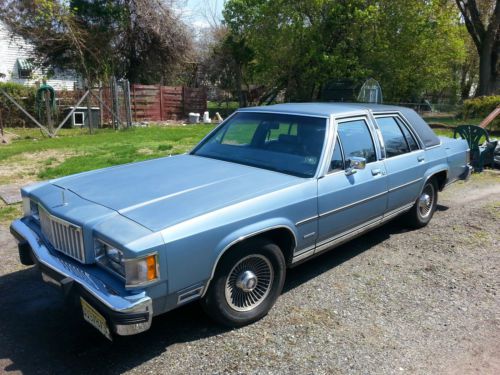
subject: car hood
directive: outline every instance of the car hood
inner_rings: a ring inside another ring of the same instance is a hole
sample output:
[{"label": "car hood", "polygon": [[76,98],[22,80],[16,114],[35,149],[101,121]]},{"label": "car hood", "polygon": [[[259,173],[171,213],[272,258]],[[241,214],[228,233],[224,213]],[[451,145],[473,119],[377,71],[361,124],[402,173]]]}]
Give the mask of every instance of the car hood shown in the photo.
[{"label": "car hood", "polygon": [[212,159],[190,155],[181,155],[118,166],[74,175],[51,181],[52,184],[70,191],[84,199],[117,211],[122,215],[154,231],[160,230],[197,216],[298,183],[302,180],[297,177],[253,167]]}]

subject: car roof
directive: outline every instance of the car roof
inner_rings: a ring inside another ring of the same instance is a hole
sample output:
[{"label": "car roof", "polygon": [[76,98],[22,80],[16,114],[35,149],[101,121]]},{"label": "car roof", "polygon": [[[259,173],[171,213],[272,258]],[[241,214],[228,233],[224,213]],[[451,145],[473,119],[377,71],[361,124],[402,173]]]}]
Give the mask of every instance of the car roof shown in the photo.
[{"label": "car roof", "polygon": [[238,112],[251,112],[255,111],[262,112],[277,112],[295,114],[301,114],[313,116],[329,117],[331,115],[342,115],[354,112],[366,110],[371,110],[374,112],[392,112],[404,110],[407,108],[396,106],[366,103],[340,103],[288,103],[254,107],[240,108]]},{"label": "car roof", "polygon": [[401,113],[418,135],[426,147],[432,147],[440,144],[440,140],[425,121],[412,109],[405,107],[366,103],[340,103],[290,103],[265,106],[241,108],[237,112],[259,112],[278,113],[299,115],[323,117],[348,115],[370,110],[375,113],[392,113],[397,112]]}]

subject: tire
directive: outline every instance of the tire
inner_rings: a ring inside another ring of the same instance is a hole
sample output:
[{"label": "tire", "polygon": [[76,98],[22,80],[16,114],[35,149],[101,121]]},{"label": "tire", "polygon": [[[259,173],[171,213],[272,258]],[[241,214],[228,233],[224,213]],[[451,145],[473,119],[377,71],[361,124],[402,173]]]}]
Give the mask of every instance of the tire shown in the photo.
[{"label": "tire", "polygon": [[282,252],[277,245],[266,239],[258,238],[243,243],[235,247],[222,257],[218,265],[213,279],[205,296],[201,302],[204,309],[213,319],[228,327],[240,327],[254,322],[265,316],[275,303],[283,288],[286,272],[286,263]]},{"label": "tire", "polygon": [[406,215],[407,223],[411,228],[417,229],[426,226],[430,221],[437,207],[438,195],[438,189],[437,184],[434,178],[430,178],[425,184],[420,195],[411,209]]}]

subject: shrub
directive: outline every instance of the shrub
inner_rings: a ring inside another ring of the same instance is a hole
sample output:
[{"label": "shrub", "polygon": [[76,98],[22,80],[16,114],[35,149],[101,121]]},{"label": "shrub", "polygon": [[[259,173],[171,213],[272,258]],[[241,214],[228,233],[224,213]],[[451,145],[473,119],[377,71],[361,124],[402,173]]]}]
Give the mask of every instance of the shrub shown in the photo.
[{"label": "shrub", "polygon": [[[500,106],[500,95],[495,96],[486,96],[465,100],[463,108],[464,112],[464,119],[473,118],[484,118],[490,114],[494,109]],[[488,126],[488,129],[500,129],[500,116]]]},{"label": "shrub", "polygon": [[[35,103],[36,91],[36,87],[28,87],[21,84],[10,82],[4,83],[0,82],[0,88],[4,90],[8,94],[26,110],[36,118]],[[28,119],[26,115],[19,110],[15,105],[2,94],[0,92],[0,110],[5,127],[16,127],[33,126],[32,122]]]}]

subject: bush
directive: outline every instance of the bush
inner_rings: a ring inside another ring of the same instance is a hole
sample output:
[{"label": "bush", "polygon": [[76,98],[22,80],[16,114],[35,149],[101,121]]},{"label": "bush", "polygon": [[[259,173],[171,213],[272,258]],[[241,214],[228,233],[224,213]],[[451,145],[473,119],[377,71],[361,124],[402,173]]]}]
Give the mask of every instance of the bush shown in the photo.
[{"label": "bush", "polygon": [[[500,95],[498,96],[486,96],[465,100],[463,108],[464,114],[464,119],[473,118],[484,118],[490,114],[494,109],[500,106]],[[500,116],[487,127],[492,130],[500,128]]]},{"label": "bush", "polygon": [[[0,82],[0,87],[33,116],[36,118],[35,102],[36,92],[36,87],[28,87],[21,84],[9,82],[4,83]],[[34,126],[31,120],[29,120],[25,114],[21,111],[6,97],[0,93],[0,110],[4,126],[9,127],[15,127]]]}]

